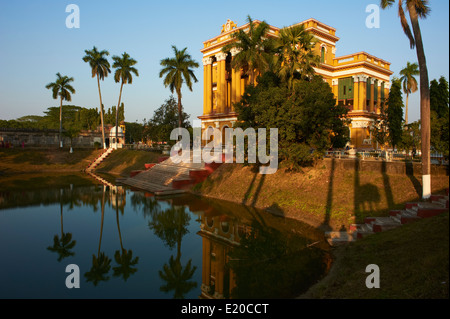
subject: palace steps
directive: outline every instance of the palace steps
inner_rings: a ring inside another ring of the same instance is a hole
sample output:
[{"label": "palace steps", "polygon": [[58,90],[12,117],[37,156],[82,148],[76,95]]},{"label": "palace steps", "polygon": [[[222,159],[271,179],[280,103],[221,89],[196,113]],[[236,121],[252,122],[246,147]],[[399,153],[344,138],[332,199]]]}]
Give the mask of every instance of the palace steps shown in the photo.
[{"label": "palace steps", "polygon": [[348,231],[336,231],[326,232],[325,235],[329,244],[333,246],[354,241],[380,232],[387,231],[400,227],[405,224],[417,221],[425,218],[429,218],[443,213],[449,211],[449,189],[446,190],[446,195],[431,195],[428,201],[422,202],[414,202],[406,203],[403,210],[391,210],[388,217],[366,217],[363,224],[351,224]]},{"label": "palace steps", "polygon": [[191,151],[190,159],[190,163],[181,162],[177,163],[170,157],[160,157],[157,163],[150,163],[145,165],[145,170],[131,172],[129,178],[121,179],[120,182],[134,188],[150,192],[156,195],[170,195],[184,193],[186,188],[201,182],[209,176],[222,163],[214,163],[208,164],[203,162],[197,163],[193,163]]}]

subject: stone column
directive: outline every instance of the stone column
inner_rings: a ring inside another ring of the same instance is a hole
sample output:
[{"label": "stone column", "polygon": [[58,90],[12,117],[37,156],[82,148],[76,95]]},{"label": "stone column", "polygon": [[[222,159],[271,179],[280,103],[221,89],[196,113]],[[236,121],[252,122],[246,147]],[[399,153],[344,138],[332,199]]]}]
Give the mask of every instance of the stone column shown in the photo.
[{"label": "stone column", "polygon": [[335,97],[337,104],[338,102],[338,97],[339,99],[338,92],[338,83],[339,83],[338,79],[332,79],[332,91]]},{"label": "stone column", "polygon": [[368,76],[364,75],[360,75],[359,78],[360,83],[359,100],[359,110],[362,111],[366,110],[367,91],[366,88],[367,88],[366,83],[368,79]]},{"label": "stone column", "polygon": [[218,64],[217,69],[218,67],[217,82],[217,97],[216,97],[218,102],[217,105],[217,113],[224,113],[225,111],[227,96],[227,83],[225,77],[225,68],[226,58],[227,54],[222,52],[221,52],[216,55],[217,62]]},{"label": "stone column", "polygon": [[378,83],[377,88],[376,88],[378,93],[377,94],[377,104],[376,113],[379,113],[379,109],[380,111],[382,101],[381,100],[381,87],[382,81],[379,80]]},{"label": "stone column", "polygon": [[[240,71],[235,69],[236,68],[232,68],[231,92],[231,112],[235,112],[234,106],[233,104],[239,101],[240,97]],[[231,51],[232,59],[234,59],[235,55],[239,52],[236,48],[232,48]]]},{"label": "stone column", "polygon": [[354,90],[353,95],[354,95],[353,102],[353,110],[359,110],[359,77],[357,74],[356,76],[352,76],[354,82],[353,89]]},{"label": "stone column", "polygon": [[369,112],[374,112],[374,95],[375,87],[374,89],[375,84],[375,80],[376,79],[372,78],[370,80],[370,92],[371,96],[370,101],[370,105]]},{"label": "stone column", "polygon": [[212,62],[212,58],[208,57],[204,58],[203,57],[204,75],[204,103],[203,112],[204,114],[208,114],[212,113]]}]

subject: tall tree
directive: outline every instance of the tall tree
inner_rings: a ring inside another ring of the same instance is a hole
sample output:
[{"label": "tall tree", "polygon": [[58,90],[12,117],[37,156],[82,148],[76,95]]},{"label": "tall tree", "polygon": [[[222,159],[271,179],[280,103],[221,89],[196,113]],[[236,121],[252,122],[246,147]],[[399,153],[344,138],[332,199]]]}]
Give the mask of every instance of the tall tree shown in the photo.
[{"label": "tall tree", "polygon": [[116,120],[115,124],[116,128],[115,136],[116,146],[117,148],[118,134],[118,126],[119,108],[121,100],[122,90],[124,84],[132,84],[133,79],[132,74],[133,72],[137,76],[139,76],[138,70],[133,66],[138,62],[131,58],[130,55],[124,52],[121,57],[117,56],[113,56],[112,58],[114,62],[112,67],[116,69],[114,76],[115,83],[121,82],[119,97],[118,103],[116,107]]},{"label": "tall tree", "polygon": [[389,140],[393,148],[394,148],[400,144],[402,138],[403,124],[402,126],[403,112],[402,87],[402,83],[400,79],[394,78],[391,86],[389,96],[387,102],[388,106],[386,110],[387,117],[386,118],[389,131]]},{"label": "tall tree", "polygon": [[160,65],[163,67],[160,72],[159,77],[162,78],[165,74],[164,81],[165,87],[169,87],[172,93],[176,92],[178,99],[178,126],[181,127],[183,122],[182,115],[182,105],[181,101],[182,97],[181,89],[184,82],[191,92],[192,90],[192,81],[198,82],[193,70],[193,68],[198,68],[199,64],[186,52],[187,48],[181,50],[177,50],[176,46],[172,46],[175,56],[172,58],[166,58],[160,61]]},{"label": "tall tree", "polygon": [[[403,30],[410,41],[410,45],[411,49],[416,48],[420,74],[420,95],[421,135],[422,141],[421,145],[422,169],[422,198],[426,199],[431,196],[430,139],[430,100],[429,83],[426,59],[422,38],[419,22],[419,18],[426,18],[430,11],[428,4],[428,0],[398,0],[398,12]],[[381,0],[381,7],[384,9],[393,5],[396,0]],[[412,28],[412,32],[406,17],[404,6],[409,16]]]},{"label": "tall tree", "polygon": [[402,83],[403,88],[403,92],[406,94],[405,109],[405,124],[408,124],[408,104],[409,94],[416,92],[418,89],[418,84],[414,76],[416,76],[420,74],[419,69],[419,67],[417,63],[413,63],[407,62],[407,66],[400,71],[401,78],[400,79]]},{"label": "tall tree", "polygon": [[435,79],[430,82],[430,110],[436,112],[439,118],[443,117],[448,116],[449,106],[449,84],[445,78],[445,77],[441,76],[438,81]]},{"label": "tall tree", "polygon": [[435,79],[430,82],[430,98],[431,120],[431,145],[436,152],[442,153],[445,157],[449,157],[449,85],[447,81],[444,77],[440,77],[439,82]]},{"label": "tall tree", "polygon": [[238,70],[242,69],[246,71],[252,85],[255,85],[255,77],[256,73],[262,74],[269,69],[270,61],[273,51],[273,41],[266,36],[269,30],[269,25],[264,21],[257,24],[254,23],[250,16],[247,16],[248,25],[248,32],[241,29],[231,34],[231,38],[235,40],[222,48],[222,52],[227,52],[233,49],[237,50],[238,52],[232,60],[231,65],[234,69]]},{"label": "tall tree", "polygon": [[277,66],[277,72],[281,79],[287,83],[290,89],[294,87],[294,82],[298,82],[300,79],[309,78],[314,75],[314,67],[320,64],[320,57],[314,53],[313,49],[317,41],[313,35],[305,30],[304,25],[298,25],[291,27],[286,27],[280,30],[279,38],[275,42],[275,47],[278,53],[275,57]]},{"label": "tall tree", "polygon": [[106,148],[105,138],[104,123],[103,114],[104,114],[103,110],[103,106],[100,85],[100,79],[103,80],[111,72],[110,68],[110,64],[106,57],[109,55],[109,52],[105,50],[100,51],[94,46],[92,50],[85,50],[86,55],[83,57],[83,61],[89,63],[92,71],[92,77],[97,77],[98,88],[99,92],[100,104],[100,111],[101,119],[102,133],[103,147]]},{"label": "tall tree", "polygon": [[74,81],[74,77],[62,76],[59,72],[56,74],[57,78],[56,81],[46,85],[46,88],[52,90],[53,99],[60,98],[60,125],[59,132],[60,148],[64,147],[63,146],[62,139],[62,106],[63,100],[67,101],[71,101],[71,93],[75,95],[75,89],[69,83]]}]

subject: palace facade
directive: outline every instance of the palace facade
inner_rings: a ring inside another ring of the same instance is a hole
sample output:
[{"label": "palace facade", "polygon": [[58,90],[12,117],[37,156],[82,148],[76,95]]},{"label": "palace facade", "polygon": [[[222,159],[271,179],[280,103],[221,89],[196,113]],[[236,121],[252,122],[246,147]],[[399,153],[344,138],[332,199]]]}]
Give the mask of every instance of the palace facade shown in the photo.
[{"label": "palace facade", "polygon": [[[344,56],[336,57],[336,44],[339,39],[336,35],[336,29],[314,19],[309,19],[295,25],[305,25],[305,29],[314,35],[318,41],[314,49],[316,54],[320,56],[322,62],[318,67],[314,68],[316,73],[322,76],[331,87],[336,99],[336,103],[347,106],[349,110],[348,117],[351,121],[349,126],[350,130],[351,145],[357,148],[376,148],[376,144],[371,137],[370,128],[372,124],[378,116],[381,104],[388,96],[390,85],[390,77],[393,73],[390,69],[390,63],[365,52],[360,52]],[[203,72],[204,82],[203,113],[199,118],[202,123],[202,132],[210,128],[217,128],[223,132],[226,127],[231,128],[237,119],[237,114],[234,109],[233,103],[239,102],[249,81],[248,77],[241,71],[231,68],[231,61],[238,52],[234,50],[227,52],[222,52],[222,47],[234,40],[230,35],[239,30],[248,30],[249,23],[239,27],[229,19],[222,27],[221,33],[217,36],[204,42],[203,52]],[[281,28],[269,26],[268,37],[277,37]],[[260,24],[260,20],[254,20],[253,24]]]}]

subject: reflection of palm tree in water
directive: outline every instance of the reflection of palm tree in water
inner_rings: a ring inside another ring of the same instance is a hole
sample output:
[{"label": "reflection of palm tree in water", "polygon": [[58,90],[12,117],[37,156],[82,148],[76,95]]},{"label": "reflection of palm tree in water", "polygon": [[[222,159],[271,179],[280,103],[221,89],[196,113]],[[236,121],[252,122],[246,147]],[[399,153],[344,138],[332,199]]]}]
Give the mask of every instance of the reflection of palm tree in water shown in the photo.
[{"label": "reflection of palm tree in water", "polygon": [[72,239],[72,233],[64,233],[63,226],[63,209],[62,194],[62,190],[60,190],[60,205],[61,227],[61,238],[58,237],[58,235],[55,235],[53,241],[54,241],[53,246],[46,248],[50,251],[58,253],[58,263],[64,258],[76,255],[70,250],[74,248],[76,241]]},{"label": "reflection of palm tree in water", "polygon": [[118,250],[115,251],[114,258],[119,266],[117,267],[113,267],[113,272],[114,270],[113,276],[118,277],[122,276],[125,281],[127,280],[129,276],[135,273],[137,269],[131,267],[138,263],[139,257],[135,257],[133,260],[133,254],[132,250],[127,250],[123,248],[123,244],[121,234],[119,220],[119,214],[117,194],[116,195],[115,202],[116,214],[116,218],[118,230],[121,249],[120,251]]},{"label": "reflection of palm tree in water", "polygon": [[103,193],[101,205],[101,224],[100,237],[98,251],[97,256],[93,255],[92,264],[90,271],[86,272],[85,276],[88,282],[92,281],[95,286],[101,281],[106,281],[110,279],[107,275],[111,267],[110,265],[111,259],[107,257],[105,253],[100,251],[101,247],[101,243],[103,227],[104,216],[105,200],[105,188],[103,188]]},{"label": "reflection of palm tree in water", "polygon": [[188,233],[187,227],[190,221],[190,215],[186,212],[184,207],[173,207],[154,215],[151,222],[149,222],[149,228],[153,230],[156,236],[162,239],[167,246],[171,249],[177,244],[177,254],[175,258],[171,256],[168,263],[164,264],[163,269],[159,273],[160,278],[167,283],[159,288],[160,290],[167,293],[173,290],[174,292],[173,298],[182,298],[190,291],[197,286],[196,282],[190,280],[198,267],[192,265],[192,259],[189,259],[185,267],[181,263],[181,244],[183,236]]}]

